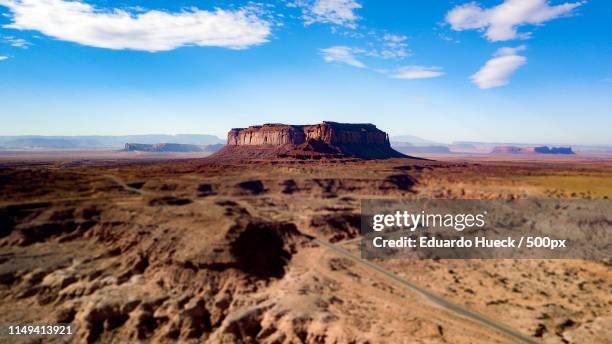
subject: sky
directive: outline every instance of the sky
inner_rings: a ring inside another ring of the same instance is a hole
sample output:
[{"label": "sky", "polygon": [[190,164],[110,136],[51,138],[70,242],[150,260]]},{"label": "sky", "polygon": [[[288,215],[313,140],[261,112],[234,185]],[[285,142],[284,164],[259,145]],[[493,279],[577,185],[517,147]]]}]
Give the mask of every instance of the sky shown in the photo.
[{"label": "sky", "polygon": [[612,144],[612,5],[607,0],[552,0],[430,1],[360,0],[196,1],[0,0],[0,135],[101,135],[202,133],[224,137],[230,128],[266,123],[310,124],[324,121],[371,123],[392,135],[414,135],[437,142],[472,141],[560,144]]}]

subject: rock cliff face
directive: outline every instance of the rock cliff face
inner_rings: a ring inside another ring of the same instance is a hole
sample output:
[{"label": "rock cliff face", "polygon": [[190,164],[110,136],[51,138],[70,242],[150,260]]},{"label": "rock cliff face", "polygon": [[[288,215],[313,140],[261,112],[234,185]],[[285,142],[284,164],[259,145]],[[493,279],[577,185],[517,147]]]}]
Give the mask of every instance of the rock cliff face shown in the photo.
[{"label": "rock cliff face", "polygon": [[308,140],[316,140],[330,145],[339,146],[348,144],[381,145],[390,147],[388,137],[386,133],[378,129],[373,124],[350,124],[330,122],[322,122],[324,123],[313,125],[304,125],[266,124],[259,126],[252,126],[248,128],[232,129],[228,134],[228,145],[281,145],[286,144],[299,145],[304,143]]},{"label": "rock cliff face", "polygon": [[281,124],[265,124],[262,126],[252,126],[248,128],[236,128],[231,130],[228,134],[228,145],[275,145],[292,144],[297,145],[305,142],[306,136],[301,127]]},{"label": "rock cliff face", "polygon": [[259,158],[272,157],[321,158],[326,157],[350,157],[372,159],[403,157],[404,155],[392,149],[390,145],[388,135],[371,124],[353,124],[330,122],[322,122],[321,124],[307,125],[267,124],[245,128],[236,128],[229,131],[227,145],[217,156],[242,158],[255,157]]}]

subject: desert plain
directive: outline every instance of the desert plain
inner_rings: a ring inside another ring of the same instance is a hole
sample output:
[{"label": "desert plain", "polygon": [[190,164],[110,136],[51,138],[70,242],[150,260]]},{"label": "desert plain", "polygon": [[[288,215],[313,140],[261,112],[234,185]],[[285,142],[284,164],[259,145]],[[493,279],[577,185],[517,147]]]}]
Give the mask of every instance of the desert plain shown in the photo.
[{"label": "desert plain", "polygon": [[435,156],[428,159],[403,158],[380,160],[339,159],[309,160],[286,159],[227,162],[204,158],[114,157],[108,156],[89,158],[2,158],[0,169],[0,324],[72,323],[77,333],[71,337],[18,339],[25,342],[132,343],[432,343],[609,343],[612,336],[612,272],[611,261],[502,259],[445,260],[441,259],[361,261],[359,252],[360,202],[366,198],[520,199],[525,198],[570,199],[609,199],[612,195],[612,159],[605,157],[507,157]]}]

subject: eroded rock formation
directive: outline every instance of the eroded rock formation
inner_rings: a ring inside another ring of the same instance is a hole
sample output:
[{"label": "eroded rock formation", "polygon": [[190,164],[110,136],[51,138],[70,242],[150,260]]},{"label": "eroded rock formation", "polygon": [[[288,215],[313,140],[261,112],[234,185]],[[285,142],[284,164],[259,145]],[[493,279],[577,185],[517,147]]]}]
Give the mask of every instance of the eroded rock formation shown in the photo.
[{"label": "eroded rock formation", "polygon": [[325,121],[319,124],[310,125],[267,124],[245,128],[236,128],[229,131],[227,145],[216,157],[236,158],[295,157],[297,158],[348,157],[371,159],[380,159],[398,157],[403,157],[404,155],[392,149],[390,145],[388,135],[371,124],[353,124],[330,122]]}]

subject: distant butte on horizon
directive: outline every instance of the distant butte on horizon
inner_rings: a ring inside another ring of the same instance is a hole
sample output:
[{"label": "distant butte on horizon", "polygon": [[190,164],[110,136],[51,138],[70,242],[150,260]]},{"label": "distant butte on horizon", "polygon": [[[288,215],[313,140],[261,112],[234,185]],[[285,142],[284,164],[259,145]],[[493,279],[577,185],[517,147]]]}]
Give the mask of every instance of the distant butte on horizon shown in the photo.
[{"label": "distant butte on horizon", "polygon": [[277,123],[251,126],[247,128],[234,128],[229,131],[226,146],[211,157],[213,159],[230,160],[285,158],[308,159],[343,158],[377,159],[400,158],[407,156],[391,148],[388,134],[371,124],[340,123],[328,121],[324,121],[320,124],[306,125],[293,125]]},{"label": "distant butte on horizon", "polygon": [[497,146],[493,148],[490,154],[545,154],[568,155],[575,155],[571,147],[551,147],[545,146],[527,147],[505,146]]}]

